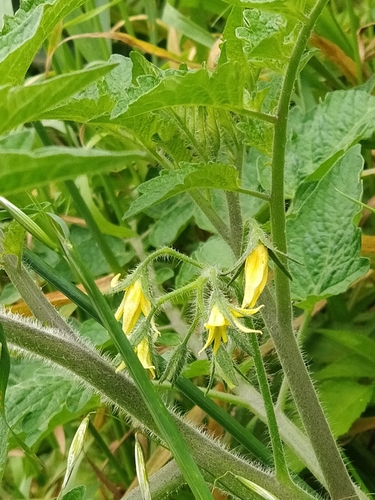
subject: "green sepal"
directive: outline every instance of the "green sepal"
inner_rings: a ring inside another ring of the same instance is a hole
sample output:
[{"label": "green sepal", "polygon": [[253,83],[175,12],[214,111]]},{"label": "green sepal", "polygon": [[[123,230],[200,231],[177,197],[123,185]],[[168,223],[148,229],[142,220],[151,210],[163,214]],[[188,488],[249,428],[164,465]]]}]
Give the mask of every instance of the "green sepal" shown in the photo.
[{"label": "green sepal", "polygon": [[170,381],[174,385],[177,379],[186,365],[189,355],[188,349],[185,342],[183,342],[174,350],[172,355],[160,379],[160,384],[166,380]]},{"label": "green sepal", "polygon": [[225,348],[221,344],[214,358],[214,362],[220,376],[225,382],[228,386],[231,389],[237,386],[238,382],[235,369],[233,365],[233,361],[231,357]]}]

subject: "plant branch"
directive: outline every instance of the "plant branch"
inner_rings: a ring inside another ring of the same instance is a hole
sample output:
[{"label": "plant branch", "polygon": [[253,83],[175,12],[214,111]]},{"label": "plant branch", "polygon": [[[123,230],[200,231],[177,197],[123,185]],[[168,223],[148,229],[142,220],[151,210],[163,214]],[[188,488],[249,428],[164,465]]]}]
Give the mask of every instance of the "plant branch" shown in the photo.
[{"label": "plant branch", "polygon": [[[270,299],[270,293],[264,294],[268,297],[262,312],[273,341],[298,410],[305,428],[321,467],[332,500],[341,500],[345,498],[358,499],[357,494],[339,452],[320,404],[293,332],[292,319],[292,305],[289,278],[276,266],[275,271],[276,311],[276,323],[268,317],[272,313],[274,305]],[[306,23],[301,29],[288,65],[282,86],[274,132],[272,167],[272,183],[270,207],[273,243],[282,253],[287,253],[286,222],[284,199],[284,187],[285,153],[287,134],[287,123],[291,96],[295,80],[298,73],[301,58],[311,30],[328,0],[317,0]],[[286,259],[282,259],[286,266]]]},{"label": "plant branch", "polygon": [[267,416],[267,420],[272,446],[274,458],[276,475],[282,482],[287,483],[291,482],[291,480],[285,458],[285,456],[282,442],[281,442],[279,430],[275,414],[275,411],[264,365],[259,346],[257,335],[249,335],[249,340],[253,353],[253,358],[260,389],[263,398]]},{"label": "plant branch", "polygon": [[27,298],[27,304],[30,310],[39,321],[59,330],[63,334],[75,339],[76,335],[70,327],[46,298],[41,290],[33,280],[21,262],[19,262],[16,255],[4,253],[3,239],[4,235],[0,228],[0,247],[1,265],[16,288],[24,299]]},{"label": "plant branch", "polygon": [[196,204],[202,211],[206,217],[207,217],[218,233],[230,247],[236,256],[236,250],[237,244],[232,240],[231,233],[229,228],[203,196],[198,190],[193,190],[189,192],[191,197]]},{"label": "plant branch", "polygon": [[241,250],[242,239],[243,231],[243,227],[241,209],[238,193],[230,192],[226,191],[226,196],[228,208],[230,223],[230,227],[231,237],[233,241],[236,246],[236,250],[235,254],[237,258],[240,256]]},{"label": "plant branch", "polygon": [[[0,319],[9,342],[23,350],[42,358],[59,366],[78,377],[89,385],[97,392],[105,397],[107,401],[129,414],[162,441],[163,437],[155,424],[141,395],[131,380],[122,373],[116,373],[113,366],[93,349],[82,342],[60,337],[56,331],[49,330],[34,323],[27,323],[20,318],[0,310]],[[274,495],[281,500],[291,500],[314,499],[311,495],[302,491],[298,488],[293,488],[282,485],[273,475],[252,465],[243,459],[227,450],[174,413],[170,412],[171,417],[184,438],[188,450],[192,455],[200,468],[215,477],[218,486],[244,500],[249,499],[249,490],[245,487],[232,475],[226,472],[235,470],[237,475],[244,477],[254,482]]]}]

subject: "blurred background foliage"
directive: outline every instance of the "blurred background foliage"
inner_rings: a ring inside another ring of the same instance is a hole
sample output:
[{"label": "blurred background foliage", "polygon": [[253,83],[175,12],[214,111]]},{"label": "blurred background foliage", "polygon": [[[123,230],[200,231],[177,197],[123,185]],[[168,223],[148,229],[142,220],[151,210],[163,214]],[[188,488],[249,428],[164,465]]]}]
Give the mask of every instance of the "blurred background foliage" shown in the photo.
[{"label": "blurred background foliage", "polygon": [[[157,176],[159,164],[175,157],[188,162],[199,156],[199,141],[175,140],[175,126],[166,113],[163,130],[159,121],[149,123],[142,117],[127,118],[132,133],[117,134],[115,127],[101,127],[100,115],[114,104],[108,101],[108,86],[121,111],[122,89],[104,78],[99,84],[91,84],[67,102],[59,100],[60,120],[49,118],[47,109],[42,121],[1,139],[1,148],[31,152],[45,145],[98,148],[112,152],[144,148],[151,154],[135,163],[122,157],[88,158],[100,173],[90,176],[90,170],[79,170],[78,188],[114,260],[104,255],[85,215],[78,211],[64,177],[24,191],[9,188],[8,198],[43,224],[40,211],[51,211],[62,217],[69,226],[72,240],[94,275],[102,291],[107,293],[116,265],[129,271],[152,250],[163,245],[169,245],[204,262],[219,260],[224,267],[230,267],[234,258],[218,239],[208,221],[185,193],[146,209],[128,220],[122,219],[135,198],[138,185]],[[64,475],[67,450],[81,420],[89,412],[95,412],[90,425],[92,431],[84,446],[84,454],[71,484],[87,484],[86,498],[119,500],[135,480],[134,431],[128,423],[101,404],[98,398],[35,360],[14,358],[7,403],[9,424],[43,462],[46,468],[36,469],[12,441],[0,491],[3,500],[34,498],[49,499],[57,495]],[[220,0],[133,0],[90,0],[83,3],[54,27],[51,34],[37,53],[26,75],[26,82],[40,82],[45,77],[79,71],[96,62],[110,60],[121,63],[117,68],[128,87],[131,83],[126,63],[119,56],[132,57],[133,64],[144,65],[138,54],[144,54],[149,62],[164,71],[205,66],[214,69],[220,56],[221,37],[227,24],[231,6]],[[359,224],[363,230],[362,254],[370,259],[371,269],[344,293],[319,301],[313,309],[310,323],[303,331],[301,342],[336,437],[344,449],[351,472],[367,491],[375,491],[375,289],[374,285],[375,225],[373,214],[364,208]],[[300,73],[293,97],[293,105],[308,115],[329,92],[364,87],[371,95],[375,86],[375,6],[373,0],[330,0],[309,41],[310,56]],[[106,331],[49,284],[34,276],[49,299],[83,336],[103,352],[112,356],[116,353]],[[180,299],[158,317],[161,333],[157,350],[167,358],[171,348],[179,343],[189,313],[187,305]],[[234,442],[214,420],[166,383],[162,386],[165,402],[177,406],[198,423],[238,451],[247,453],[240,443]],[[375,208],[374,133],[359,142],[365,162],[363,174],[363,202]],[[213,390],[222,394],[221,406],[265,443],[269,444],[265,425],[245,409],[226,401],[224,385],[218,380]],[[176,266],[169,262],[158,262],[154,268],[156,285],[162,292],[186,283],[192,273],[188,265]],[[5,273],[0,273],[0,303],[17,313],[28,314],[27,307]],[[64,261],[40,242],[32,240],[27,245],[60,275],[70,281],[76,279]],[[265,337],[262,349],[273,393],[277,395],[281,385],[280,367],[271,342]],[[208,384],[209,362],[191,357],[184,374],[202,389]],[[145,437],[140,437],[150,470],[156,470],[167,461],[166,451]],[[246,197],[241,200],[243,212],[266,224],[269,216],[262,200]],[[316,487],[310,475],[289,449],[288,460],[295,472]],[[253,380],[251,359],[239,353],[238,366]],[[18,2],[2,0],[0,14],[11,14],[18,9]],[[213,192],[212,203],[226,219],[220,192]],[[292,403],[287,397],[284,410],[298,424],[298,419]],[[181,500],[194,498],[186,487],[170,497]],[[96,99],[97,119],[84,124],[96,111],[91,107],[85,108],[92,95]],[[248,168],[242,179],[244,187],[255,185]],[[295,307],[296,328],[301,325],[303,311]],[[226,151],[215,150],[216,159],[236,148],[231,143]],[[148,66],[149,79],[159,78],[153,66]],[[113,161],[113,168],[100,168],[100,161]],[[118,294],[109,298],[113,309],[119,304]],[[253,161],[254,150],[250,149],[244,163]],[[1,225],[7,223],[7,213],[0,212]],[[160,144],[164,152],[162,158],[157,157]],[[199,122],[199,116],[189,116],[188,120]],[[217,491],[215,498],[225,498]]]}]

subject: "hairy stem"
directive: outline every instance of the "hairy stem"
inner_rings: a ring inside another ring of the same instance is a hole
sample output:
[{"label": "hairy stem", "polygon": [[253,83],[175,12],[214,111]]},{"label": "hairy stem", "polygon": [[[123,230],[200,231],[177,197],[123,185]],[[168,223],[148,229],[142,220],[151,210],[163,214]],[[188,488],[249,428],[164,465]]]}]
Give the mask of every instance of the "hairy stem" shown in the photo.
[{"label": "hairy stem", "polygon": [[71,328],[48,301],[41,290],[33,280],[21,262],[18,262],[17,256],[12,254],[4,254],[3,240],[4,236],[0,229],[0,248],[1,264],[8,276],[23,298],[28,297],[27,305],[36,318],[43,323],[58,329],[63,334],[75,338],[75,334]]},{"label": "hairy stem", "polygon": [[291,481],[288,470],[285,458],[283,446],[281,441],[270,389],[268,384],[267,377],[260,350],[257,335],[249,335],[249,340],[253,353],[253,358],[255,366],[260,389],[263,398],[267,416],[267,420],[272,446],[274,457],[276,476],[283,482],[287,483]]},{"label": "hairy stem", "polygon": [[242,216],[238,193],[230,192],[226,192],[226,196],[228,207],[230,223],[230,230],[232,239],[236,248],[235,254],[237,258],[240,256],[242,239],[243,229]]},{"label": "hairy stem", "polygon": [[[114,367],[94,350],[81,342],[59,337],[57,332],[53,332],[35,324],[28,324],[19,318],[0,310],[0,320],[8,340],[11,344],[56,364],[78,377],[107,399],[112,404],[134,417],[139,423],[161,440],[164,440],[153,420],[141,395],[131,380],[122,373],[115,373]],[[313,499],[311,495],[302,491],[298,488],[284,486],[271,474],[254,466],[223,448],[219,444],[172,412],[170,412],[171,417],[181,433],[191,454],[200,468],[215,477],[218,486],[244,500],[249,499],[249,490],[240,483],[229,471],[234,471],[238,475],[254,482],[274,495],[281,500],[292,500]]]},{"label": "hairy stem", "polygon": [[[343,462],[317,396],[294,335],[292,323],[292,307],[289,278],[276,266],[275,271],[276,312],[276,325],[268,322],[268,327],[273,340],[298,410],[305,428],[321,467],[332,500],[340,500],[344,498],[358,499],[356,491]],[[302,55],[306,45],[309,35],[327,0],[317,0],[306,23],[302,27],[298,36],[283,82],[278,106],[277,121],[275,125],[274,134],[272,165],[272,185],[270,206],[273,243],[282,253],[287,253],[286,224],[284,197],[285,152],[287,135],[287,124],[291,95]],[[269,300],[264,310],[264,319],[273,310]],[[282,259],[286,266],[286,259]]]}]

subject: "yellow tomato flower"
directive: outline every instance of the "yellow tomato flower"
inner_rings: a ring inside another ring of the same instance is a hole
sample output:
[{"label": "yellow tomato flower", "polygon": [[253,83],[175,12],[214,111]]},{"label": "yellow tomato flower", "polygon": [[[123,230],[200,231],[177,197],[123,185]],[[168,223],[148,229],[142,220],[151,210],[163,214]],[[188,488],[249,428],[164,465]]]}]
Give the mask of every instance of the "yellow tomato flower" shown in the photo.
[{"label": "yellow tomato flower", "polygon": [[139,278],[135,283],[131,284],[125,291],[124,296],[115,314],[115,318],[119,321],[123,317],[122,329],[126,335],[130,334],[142,313],[147,317],[151,310],[151,303],[144,294],[142,288],[141,281]]},{"label": "yellow tomato flower", "polygon": [[218,350],[221,342],[227,343],[228,339],[227,334],[227,327],[231,324],[224,316],[217,305],[213,305],[208,322],[204,326],[208,331],[208,338],[206,343],[202,349],[199,354],[204,350],[211,344],[214,343],[213,349],[214,355]]},{"label": "yellow tomato flower", "polygon": [[137,346],[135,349],[135,351],[141,363],[144,368],[149,370],[153,379],[155,378],[155,368],[152,364],[150,351],[148,341],[145,337]]},{"label": "yellow tomato flower", "polygon": [[[151,303],[144,294],[142,288],[141,280],[139,279],[125,290],[124,296],[115,314],[115,317],[118,322],[123,317],[122,326],[122,330],[128,337],[136,325],[141,313],[146,317],[147,317],[151,311]],[[155,368],[151,363],[151,356],[148,341],[145,337],[135,348],[135,351],[143,367],[151,372],[152,378],[155,378]],[[159,333],[152,319],[151,324],[154,332],[158,335]],[[125,364],[122,362],[116,370],[117,372],[125,368]]]},{"label": "yellow tomato flower", "polygon": [[268,273],[268,253],[267,249],[263,244],[259,243],[246,259],[245,264],[245,288],[242,308],[252,308],[255,304],[266,285]]},{"label": "yellow tomato flower", "polygon": [[244,333],[261,333],[261,331],[248,328],[241,324],[237,319],[255,314],[262,306],[254,309],[229,308],[230,314],[230,319],[227,319],[216,304],[212,308],[208,322],[204,325],[208,332],[208,337],[206,343],[199,353],[199,354],[213,343],[213,353],[216,354],[220,346],[221,342],[227,343],[228,339],[227,330],[228,326],[232,325]]}]

